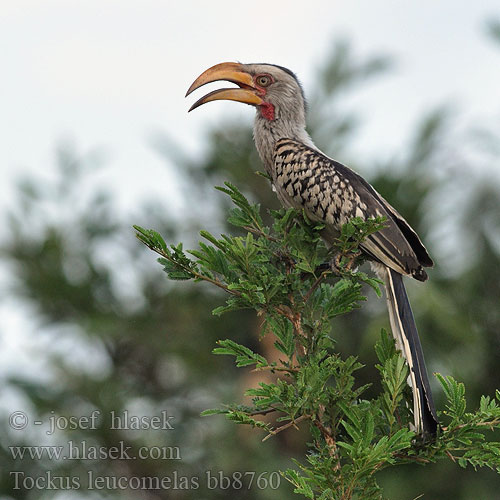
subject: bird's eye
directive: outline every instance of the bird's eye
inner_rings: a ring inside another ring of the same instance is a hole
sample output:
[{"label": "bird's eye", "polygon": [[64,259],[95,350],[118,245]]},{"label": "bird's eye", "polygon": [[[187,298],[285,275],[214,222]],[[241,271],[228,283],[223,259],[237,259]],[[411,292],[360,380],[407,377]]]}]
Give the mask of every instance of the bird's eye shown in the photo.
[{"label": "bird's eye", "polygon": [[272,78],[268,75],[260,75],[256,77],[256,83],[261,87],[265,87],[269,86],[272,82]]}]

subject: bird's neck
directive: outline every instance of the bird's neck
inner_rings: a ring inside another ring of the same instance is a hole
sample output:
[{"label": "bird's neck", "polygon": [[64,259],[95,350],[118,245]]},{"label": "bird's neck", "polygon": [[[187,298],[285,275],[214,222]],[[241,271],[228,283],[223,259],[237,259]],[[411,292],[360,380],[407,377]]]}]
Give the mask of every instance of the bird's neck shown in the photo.
[{"label": "bird's neck", "polygon": [[273,158],[275,145],[277,141],[283,138],[292,139],[305,144],[311,147],[316,148],[305,128],[305,120],[287,120],[277,116],[274,120],[269,120],[262,116],[258,111],[254,125],[254,137],[256,148],[269,176],[274,180],[274,163]]}]

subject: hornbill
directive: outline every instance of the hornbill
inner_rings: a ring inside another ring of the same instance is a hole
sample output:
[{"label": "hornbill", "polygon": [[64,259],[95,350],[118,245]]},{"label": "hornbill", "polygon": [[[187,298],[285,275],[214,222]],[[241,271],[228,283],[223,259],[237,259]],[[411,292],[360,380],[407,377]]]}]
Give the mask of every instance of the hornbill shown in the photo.
[{"label": "hornbill", "polygon": [[402,216],[364,179],[346,166],[326,156],[315,146],[306,130],[306,105],[303,90],[295,74],[286,68],[270,64],[244,64],[228,62],[213,66],[201,74],[189,88],[186,96],[206,83],[224,80],[239,86],[212,91],[193,104],[190,111],[208,102],[218,100],[231,100],[253,105],[257,110],[254,126],[255,145],[281,203],[285,206],[303,210],[310,219],[325,224],[323,238],[331,245],[339,233],[339,228],[353,217],[365,219],[379,216],[386,217],[385,227],[365,239],[360,248],[370,262],[373,269],[384,282],[392,332],[397,346],[407,360],[413,394],[413,411],[415,432],[425,435],[433,435],[439,426],[425,365],[423,352],[402,277],[409,276],[424,282],[428,277],[424,267],[433,267],[433,262],[419,237]]}]

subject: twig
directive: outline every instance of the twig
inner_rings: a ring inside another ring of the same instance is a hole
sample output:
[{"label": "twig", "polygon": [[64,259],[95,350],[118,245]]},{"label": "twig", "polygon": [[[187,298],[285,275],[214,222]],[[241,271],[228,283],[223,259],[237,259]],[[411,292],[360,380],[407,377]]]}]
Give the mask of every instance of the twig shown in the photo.
[{"label": "twig", "polygon": [[[319,429],[328,447],[330,456],[335,457],[337,461],[333,469],[338,471],[340,468],[340,462],[338,459],[338,451],[335,438],[332,433],[331,429],[327,427],[322,423],[320,419],[315,419],[313,422],[315,426]],[[322,414],[324,412],[324,408],[320,408]]]},{"label": "twig", "polygon": [[427,459],[420,457],[416,456],[412,456],[401,453],[395,453],[392,455],[396,458],[405,459],[416,462],[421,463],[430,463],[431,461]]},{"label": "twig", "polygon": [[474,426],[489,427],[491,431],[492,429],[493,431],[494,427],[499,425],[500,423],[500,419],[494,419],[490,421],[472,423],[460,424],[449,430],[449,432],[453,432],[461,429],[471,425]]},{"label": "twig", "polygon": [[193,275],[193,278],[208,282],[222,289],[228,293],[233,295],[240,296],[241,292],[234,290],[229,289],[228,286],[216,279],[213,279],[194,270],[178,262],[162,250],[152,246],[147,245],[149,248],[166,259],[182,268],[185,271]]},{"label": "twig", "polygon": [[[275,307],[275,310],[280,314],[284,316],[292,323],[295,332],[298,337],[308,338],[303,330],[301,322],[301,312],[294,312],[289,306],[285,305],[280,305]],[[301,343],[297,341],[297,348],[302,356],[305,356],[307,353],[306,348]],[[294,305],[292,299],[292,306]]]},{"label": "twig", "polygon": [[278,409],[274,408],[269,408],[267,409],[261,410],[259,411],[255,411],[248,414],[251,416],[262,415],[266,415],[273,412],[278,411]]},{"label": "twig", "polygon": [[274,242],[278,242],[278,240],[274,237],[256,228],[254,228],[250,226],[243,226],[241,227],[249,232],[250,232],[259,236],[261,236],[270,241]]},{"label": "twig", "polygon": [[269,434],[262,439],[262,442],[266,441],[266,440],[275,435],[293,426],[294,427],[298,429],[296,425],[297,424],[306,419],[311,418],[311,415],[302,415],[296,419],[293,420],[286,424],[285,424],[278,428],[269,432]]},{"label": "twig", "polygon": [[319,277],[318,277],[309,290],[304,297],[304,302],[308,301],[312,294],[329,273],[328,271],[323,271]]},{"label": "twig", "polygon": [[295,366],[289,367],[281,367],[271,366],[267,366],[257,367],[251,370],[253,372],[257,372],[269,370],[270,371],[292,372],[298,372],[300,368]]}]

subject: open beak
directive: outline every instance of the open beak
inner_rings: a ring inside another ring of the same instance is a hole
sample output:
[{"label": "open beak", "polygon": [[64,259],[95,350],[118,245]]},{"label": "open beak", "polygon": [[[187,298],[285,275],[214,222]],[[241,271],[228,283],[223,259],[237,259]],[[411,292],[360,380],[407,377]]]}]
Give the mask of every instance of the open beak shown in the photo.
[{"label": "open beak", "polygon": [[256,88],[253,82],[251,75],[243,70],[243,66],[238,63],[227,62],[218,64],[208,69],[204,72],[195,80],[186,93],[187,96],[200,87],[208,83],[222,80],[231,82],[236,84],[241,88],[226,88],[213,91],[203,97],[194,103],[189,110],[190,111],[208,102],[218,100],[232,100],[256,106],[263,104],[263,101],[256,92]]}]

